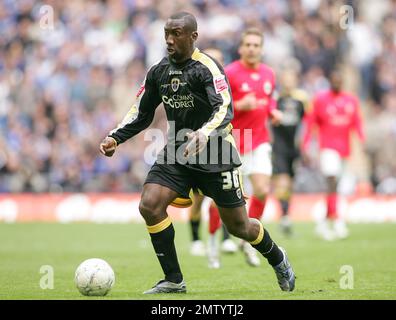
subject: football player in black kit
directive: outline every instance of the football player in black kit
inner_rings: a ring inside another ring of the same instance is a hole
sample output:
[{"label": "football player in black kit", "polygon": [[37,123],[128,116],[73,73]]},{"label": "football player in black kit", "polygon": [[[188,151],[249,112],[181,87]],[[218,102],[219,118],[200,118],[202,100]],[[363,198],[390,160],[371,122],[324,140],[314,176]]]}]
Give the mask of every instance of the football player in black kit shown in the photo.
[{"label": "football player in black kit", "polygon": [[152,121],[157,106],[163,102],[169,124],[168,143],[160,153],[148,174],[144,184],[139,207],[140,212],[146,223],[154,249],[165,276],[152,288],[143,293],[147,294],[168,293],[186,293],[186,287],[178,260],[174,242],[175,232],[173,225],[166,211],[168,206],[177,198],[188,199],[190,190],[197,189],[214,200],[219,209],[221,217],[230,233],[251,243],[268,261],[274,269],[280,288],[285,291],[293,291],[295,284],[295,276],[287,257],[286,252],[272,241],[268,232],[258,220],[248,218],[239,179],[238,168],[240,161],[231,132],[232,128],[230,122],[233,117],[233,107],[228,81],[221,66],[194,46],[198,36],[196,18],[187,12],[180,12],[172,15],[166,22],[164,32],[168,55],[149,69],[144,82],[137,95],[136,103],[132,107],[123,120],[100,144],[100,151],[107,156],[112,156],[119,145],[148,127]]},{"label": "football player in black kit", "polygon": [[298,79],[296,71],[290,69],[286,69],[281,72],[280,81],[281,90],[277,101],[278,109],[284,113],[280,125],[272,127],[273,137],[273,171],[275,186],[275,195],[281,204],[282,214],[280,224],[282,232],[288,236],[292,234],[291,223],[289,216],[289,204],[292,192],[296,161],[299,157],[298,140],[298,134],[308,103],[308,96],[303,90],[297,89]]}]

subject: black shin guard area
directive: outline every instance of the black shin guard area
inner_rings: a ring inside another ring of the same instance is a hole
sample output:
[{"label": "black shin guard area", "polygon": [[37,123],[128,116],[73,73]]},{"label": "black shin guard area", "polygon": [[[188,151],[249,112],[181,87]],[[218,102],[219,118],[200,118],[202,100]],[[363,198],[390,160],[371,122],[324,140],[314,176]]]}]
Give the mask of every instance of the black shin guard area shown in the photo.
[{"label": "black shin guard area", "polygon": [[271,238],[268,231],[264,229],[264,235],[262,241],[256,245],[252,246],[259,251],[268,261],[272,266],[275,266],[279,264],[283,259],[283,254],[282,252]]},{"label": "black shin guard area", "polygon": [[179,283],[181,282],[183,278],[178,261],[174,241],[175,232],[172,223],[167,228],[157,233],[150,233],[152,243],[158,259],[161,265],[163,271],[165,275],[165,279],[172,282]]}]

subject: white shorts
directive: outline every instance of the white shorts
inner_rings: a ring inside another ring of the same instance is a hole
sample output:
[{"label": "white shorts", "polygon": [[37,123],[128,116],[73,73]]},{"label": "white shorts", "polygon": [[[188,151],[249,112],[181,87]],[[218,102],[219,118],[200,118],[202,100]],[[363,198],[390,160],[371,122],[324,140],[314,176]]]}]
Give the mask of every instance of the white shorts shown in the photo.
[{"label": "white shorts", "polygon": [[272,165],[271,156],[272,148],[269,143],[264,143],[259,145],[256,149],[241,156],[242,166],[241,164],[240,170],[242,175],[247,176],[253,174],[264,174],[270,176],[272,175]]},{"label": "white shorts", "polygon": [[323,175],[327,177],[330,176],[340,177],[343,171],[344,163],[344,161],[337,151],[332,149],[323,149],[320,153],[320,169]]}]

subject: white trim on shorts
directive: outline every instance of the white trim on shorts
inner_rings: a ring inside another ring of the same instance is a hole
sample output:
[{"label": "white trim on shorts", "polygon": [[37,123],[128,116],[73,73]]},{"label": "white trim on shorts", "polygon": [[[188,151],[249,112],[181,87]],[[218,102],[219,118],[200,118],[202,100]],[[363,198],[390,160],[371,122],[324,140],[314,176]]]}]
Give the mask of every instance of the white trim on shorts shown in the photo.
[{"label": "white trim on shorts", "polygon": [[271,159],[272,147],[269,143],[262,143],[256,148],[252,151],[241,155],[242,164],[240,168],[242,175],[247,176],[253,174],[262,174],[270,176],[272,175],[272,163]]}]

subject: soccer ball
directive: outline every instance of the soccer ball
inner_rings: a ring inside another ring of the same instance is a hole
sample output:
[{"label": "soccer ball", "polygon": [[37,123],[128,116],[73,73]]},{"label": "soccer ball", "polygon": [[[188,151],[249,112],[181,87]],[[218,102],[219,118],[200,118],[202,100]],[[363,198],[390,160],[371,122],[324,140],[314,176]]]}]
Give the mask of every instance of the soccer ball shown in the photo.
[{"label": "soccer ball", "polygon": [[76,270],[75,275],[75,283],[80,293],[86,296],[104,296],[110,291],[113,286],[115,282],[115,277],[114,272],[110,265],[105,261],[101,259],[96,258],[92,258],[84,261],[80,264]]}]

